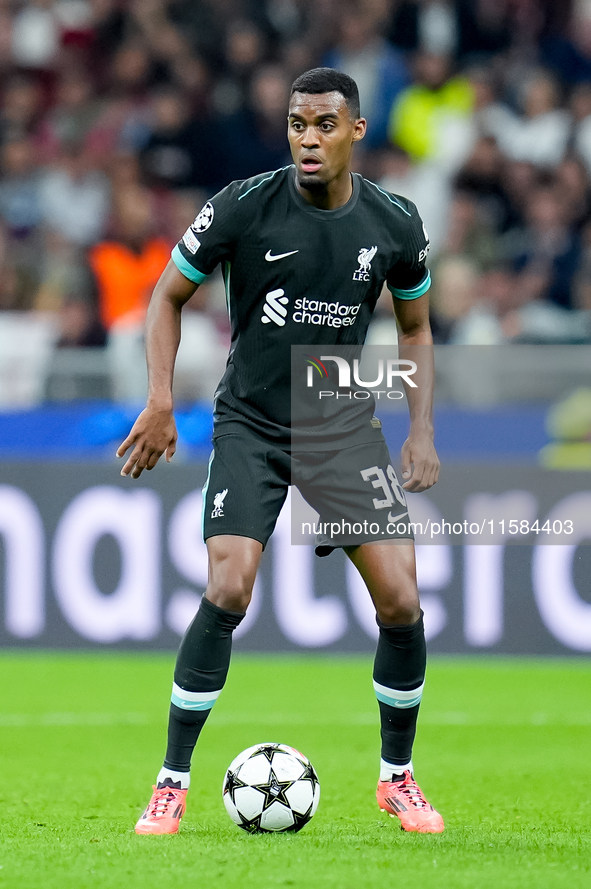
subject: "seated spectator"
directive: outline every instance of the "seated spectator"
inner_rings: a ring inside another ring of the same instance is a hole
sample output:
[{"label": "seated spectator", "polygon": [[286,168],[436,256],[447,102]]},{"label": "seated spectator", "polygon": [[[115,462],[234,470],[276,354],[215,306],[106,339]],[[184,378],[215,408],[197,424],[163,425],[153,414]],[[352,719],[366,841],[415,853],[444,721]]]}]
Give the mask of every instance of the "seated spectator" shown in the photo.
[{"label": "seated spectator", "polygon": [[110,196],[109,183],[103,173],[93,168],[92,160],[79,143],[65,146],[57,163],[45,173],[40,182],[40,194],[41,214],[44,223],[62,234],[67,240],[76,245],[87,246],[99,240],[103,235],[109,210]]},{"label": "seated spectator", "polygon": [[339,17],[339,38],[336,47],[328,52],[324,59],[324,64],[342,71],[354,79],[359,87],[361,114],[369,122],[364,144],[365,150],[378,147],[387,142],[389,113],[401,90],[408,85],[410,78],[408,69],[402,55],[383,39],[383,22],[370,5],[364,6],[358,3],[347,2],[341,7],[342,11]]},{"label": "seated spectator", "polygon": [[559,107],[559,96],[557,84],[550,75],[543,71],[538,73],[523,86],[521,98],[522,114],[518,115],[506,108],[500,113],[498,112],[488,120],[489,131],[508,158],[515,160],[529,162],[539,167],[556,167],[562,160],[566,151],[571,131],[571,117],[568,111]]},{"label": "seated spectator", "polygon": [[401,92],[391,111],[389,125],[389,137],[392,142],[405,150],[414,161],[422,161],[436,158],[456,169],[460,166],[469,152],[473,142],[473,133],[470,119],[474,103],[474,91],[469,79],[452,75],[449,57],[421,52],[415,59],[415,82]]},{"label": "seated spectator", "polygon": [[501,178],[508,201],[507,210],[507,217],[501,231],[506,231],[523,227],[526,223],[527,207],[531,193],[537,188],[540,182],[540,173],[532,163],[518,161],[509,161],[505,158],[502,165]]},{"label": "seated spectator", "polygon": [[451,201],[451,187],[450,178],[438,164],[430,163],[412,164],[408,155],[400,148],[394,146],[380,152],[377,181],[379,185],[387,191],[407,197],[420,208],[420,214],[429,235],[431,247],[431,258],[436,257],[444,245],[448,230]]},{"label": "seated spectator", "polygon": [[461,58],[476,58],[480,59],[504,52],[509,48],[511,42],[510,13],[510,7],[509,3],[486,0],[459,0],[454,4],[457,10],[459,38],[458,53]]},{"label": "seated spectator", "polygon": [[94,306],[89,302],[72,296],[64,302],[60,310],[58,318],[59,332],[59,338],[56,344],[57,348],[90,347],[104,347],[107,339],[106,331],[98,319]]},{"label": "seated spectator", "polygon": [[225,160],[225,181],[246,178],[268,170],[274,170],[291,162],[286,137],[286,109],[289,98],[290,84],[282,68],[278,66],[266,66],[257,73],[251,83],[247,105],[221,122],[221,143]]},{"label": "seated spectator", "polygon": [[569,208],[564,197],[554,183],[539,186],[532,191],[526,203],[526,221],[523,227],[510,230],[503,238],[504,255],[514,263],[517,270],[541,264],[548,269],[548,287],[545,298],[557,305],[568,308],[572,307],[572,280],[579,267],[581,258],[580,241],[575,229],[569,226]]},{"label": "seated spectator", "polygon": [[149,91],[157,73],[155,63],[141,42],[135,39],[129,39],[119,45],[114,55],[109,61],[101,113],[92,131],[92,150],[101,156],[116,151],[135,151],[138,134],[144,135],[150,112]]},{"label": "seated spectator", "polygon": [[496,142],[492,137],[482,137],[475,144],[472,153],[456,176],[454,184],[457,190],[474,198],[483,217],[498,231],[506,229],[510,215],[510,201],[506,191],[503,173],[503,158]]},{"label": "seated spectator", "polygon": [[45,118],[38,132],[38,143],[43,159],[48,160],[58,156],[65,146],[77,144],[88,148],[92,141],[92,133],[98,123],[102,110],[102,105],[93,94],[93,83],[83,70],[70,69],[62,73],[57,85],[55,103]]},{"label": "seated spectator", "polygon": [[441,252],[441,257],[462,257],[470,262],[480,271],[486,270],[496,263],[499,253],[495,229],[472,192],[457,191],[454,196],[451,204],[447,237]]},{"label": "seated spectator", "polygon": [[387,35],[390,42],[395,46],[406,52],[413,52],[419,50],[441,54],[452,55],[456,52],[459,36],[458,4],[444,0],[428,0],[428,2],[416,2],[416,0],[400,0],[389,5],[393,8]]},{"label": "seated spectator", "polygon": [[189,43],[194,55],[203,56],[208,62],[219,64],[225,29],[229,23],[230,15],[220,14],[216,4],[211,2],[195,2],[195,0],[176,0],[168,5],[167,14],[171,21]]},{"label": "seated spectator", "polygon": [[2,176],[0,183],[0,216],[12,236],[16,239],[23,239],[30,235],[41,220],[41,214],[38,170],[35,164],[35,154],[31,142],[25,138],[6,142],[0,153],[0,165]]},{"label": "seated spectator", "polygon": [[151,292],[170,257],[170,244],[164,239],[153,234],[153,224],[149,194],[144,190],[133,188],[115,196],[115,217],[113,227],[113,237],[97,244],[89,251],[89,262],[96,281],[101,321],[109,331],[115,324],[143,325]]},{"label": "seated spectator", "polygon": [[39,260],[40,240],[39,225],[41,221],[41,212],[38,169],[35,165],[35,154],[30,140],[23,138],[5,143],[0,150],[0,168],[3,174],[0,180],[0,222],[3,226],[8,245],[11,266],[16,276],[15,308],[26,309],[32,307],[39,280]]},{"label": "seated spectator", "polygon": [[435,342],[468,345],[497,343],[501,341],[499,326],[492,310],[479,304],[479,278],[477,268],[469,259],[459,256],[450,256],[440,261],[434,283],[432,301],[431,318]]},{"label": "seated spectator", "polygon": [[151,119],[147,126],[144,140],[137,139],[140,149],[140,162],[146,183],[153,187],[178,188],[201,188],[212,192],[221,181],[218,159],[219,146],[214,123],[210,121],[199,120],[192,116],[187,98],[177,87],[161,87],[151,98]]},{"label": "seated spectator", "polygon": [[85,251],[78,245],[66,238],[63,233],[52,227],[45,227],[42,232],[42,246],[38,260],[39,285],[34,299],[34,308],[40,311],[59,313],[67,299],[74,299],[90,302],[96,302],[94,282],[86,261]]},{"label": "seated spectator", "polygon": [[214,111],[222,117],[236,114],[247,101],[248,84],[260,66],[266,61],[267,49],[262,32],[252,21],[241,19],[233,19],[227,28],[223,45],[224,52],[223,67],[224,72],[213,89],[212,98]]},{"label": "seated spectator", "polygon": [[36,135],[42,111],[42,94],[39,84],[32,76],[14,75],[9,78],[4,87],[0,117],[0,144],[9,141],[25,139]]}]

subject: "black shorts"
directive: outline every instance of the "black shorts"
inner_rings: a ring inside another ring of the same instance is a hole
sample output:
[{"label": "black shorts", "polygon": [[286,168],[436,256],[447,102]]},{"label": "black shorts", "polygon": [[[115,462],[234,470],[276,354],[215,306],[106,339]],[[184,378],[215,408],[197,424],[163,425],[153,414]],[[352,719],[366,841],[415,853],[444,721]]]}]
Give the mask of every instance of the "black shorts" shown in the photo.
[{"label": "black shorts", "polygon": [[203,539],[221,535],[245,536],[259,541],[265,546],[274,528],[290,484],[294,484],[306,500],[319,514],[319,522],[315,526],[317,555],[327,555],[338,547],[356,546],[368,542],[384,542],[414,538],[409,522],[405,495],[394,472],[386,443],[381,433],[371,442],[337,450],[292,454],[245,426],[243,431],[225,433],[215,438],[204,492]]}]

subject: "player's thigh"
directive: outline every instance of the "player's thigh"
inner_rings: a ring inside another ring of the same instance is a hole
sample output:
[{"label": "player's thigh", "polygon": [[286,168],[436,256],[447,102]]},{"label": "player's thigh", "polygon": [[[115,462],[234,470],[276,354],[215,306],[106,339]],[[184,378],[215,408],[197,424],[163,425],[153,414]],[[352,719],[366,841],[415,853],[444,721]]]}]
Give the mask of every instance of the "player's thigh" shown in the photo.
[{"label": "player's thigh", "polygon": [[230,535],[211,536],[207,541],[208,557],[208,583],[205,596],[220,608],[241,613],[245,612],[249,604],[263,549],[262,543],[249,537]]},{"label": "player's thigh", "polygon": [[248,538],[259,542],[264,549],[274,527],[278,516],[286,497],[290,479],[290,468],[289,457],[264,439],[247,431],[243,433],[228,433],[215,438],[204,491],[203,535],[207,542],[213,537],[229,535]]}]

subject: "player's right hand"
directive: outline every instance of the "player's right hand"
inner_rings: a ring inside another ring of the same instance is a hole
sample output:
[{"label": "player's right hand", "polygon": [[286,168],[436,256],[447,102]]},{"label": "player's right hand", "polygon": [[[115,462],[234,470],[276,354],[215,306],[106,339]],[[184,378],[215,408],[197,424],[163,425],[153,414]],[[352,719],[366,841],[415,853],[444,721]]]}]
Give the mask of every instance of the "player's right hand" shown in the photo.
[{"label": "player's right hand", "polygon": [[122,458],[133,445],[133,449],[121,471],[121,475],[125,477],[130,475],[135,479],[139,477],[144,469],[152,470],[164,452],[169,463],[176,450],[176,444],[178,436],[172,410],[146,407],[138,417],[126,439],[121,444],[116,453],[118,458]]}]

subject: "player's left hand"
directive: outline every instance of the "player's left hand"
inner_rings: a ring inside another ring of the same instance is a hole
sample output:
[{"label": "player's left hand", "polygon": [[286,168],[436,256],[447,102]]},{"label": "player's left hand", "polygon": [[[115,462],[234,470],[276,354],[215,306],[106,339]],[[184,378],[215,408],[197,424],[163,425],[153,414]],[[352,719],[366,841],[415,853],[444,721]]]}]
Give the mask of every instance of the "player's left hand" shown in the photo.
[{"label": "player's left hand", "polygon": [[412,432],[402,446],[401,453],[402,476],[405,481],[402,486],[405,491],[417,493],[427,490],[437,482],[439,476],[440,462],[432,438],[428,433],[420,434]]}]

